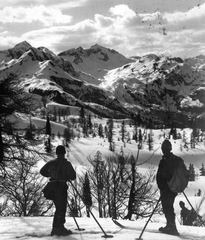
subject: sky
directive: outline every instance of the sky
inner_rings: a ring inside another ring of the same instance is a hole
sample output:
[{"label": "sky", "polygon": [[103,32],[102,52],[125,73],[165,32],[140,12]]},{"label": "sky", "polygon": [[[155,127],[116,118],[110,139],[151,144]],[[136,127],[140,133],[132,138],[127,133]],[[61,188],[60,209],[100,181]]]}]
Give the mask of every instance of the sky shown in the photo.
[{"label": "sky", "polygon": [[141,56],[148,53],[161,54],[167,54],[173,56],[178,56],[183,58],[196,56],[200,54],[205,54],[205,0],[28,0],[7,0],[5,1],[0,1],[0,50],[5,50],[13,47],[22,41],[26,41],[34,47],[44,46],[56,54],[69,49],[78,47],[89,48],[95,44],[115,50],[127,57],[132,56]]}]

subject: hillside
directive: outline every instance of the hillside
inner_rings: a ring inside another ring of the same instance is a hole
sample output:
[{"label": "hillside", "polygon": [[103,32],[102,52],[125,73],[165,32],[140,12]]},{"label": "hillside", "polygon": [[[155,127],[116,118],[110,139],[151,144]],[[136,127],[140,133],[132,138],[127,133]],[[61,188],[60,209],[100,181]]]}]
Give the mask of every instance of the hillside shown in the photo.
[{"label": "hillside", "polygon": [[[90,49],[84,49],[81,47],[75,48],[77,49],[72,49],[59,53],[58,55],[71,62],[74,67],[79,71],[88,73],[95,77],[96,79],[101,80],[106,74],[109,70],[120,67],[126,64],[135,61],[132,59],[128,59],[121,54],[116,51],[112,49],[106,48],[97,44],[92,46],[91,45]],[[100,85],[100,81],[95,83]]]},{"label": "hillside", "polygon": [[[0,218],[0,239],[11,240],[16,239],[29,240],[40,239],[45,240],[54,239],[59,239],[59,237],[53,237],[49,236],[52,224],[52,217],[38,217],[6,217]],[[109,149],[109,144],[107,140],[102,138],[89,136],[91,137],[76,139],[72,140],[67,153],[67,156],[74,166],[77,172],[77,177],[81,176],[82,171],[86,170],[89,166],[88,157],[93,157],[99,150],[104,157],[113,153]],[[174,205],[176,216],[176,224],[181,236],[179,237],[157,233],[157,229],[165,224],[164,216],[160,214],[155,214],[146,229],[143,235],[143,240],[159,240],[163,239],[172,240],[182,239],[201,240],[205,237],[203,227],[185,226],[180,225],[179,218],[180,211],[179,204],[180,199],[186,202],[187,207],[190,208],[183,195],[179,194],[176,199]],[[113,239],[124,240],[138,238],[148,218],[130,221],[119,218],[120,223],[131,229],[122,229],[115,225],[110,218],[99,218],[95,205],[91,210],[107,235],[112,235]],[[153,142],[153,150],[149,152],[146,140],[143,141],[143,147],[140,151],[138,163],[138,170],[145,175],[147,171],[152,168],[156,170],[162,154],[160,148],[161,144],[164,139],[164,133],[167,137],[170,129],[152,130]],[[83,210],[83,218],[76,218],[80,228],[85,228],[86,231],[78,232],[73,218],[67,216],[65,226],[75,233],[65,239],[86,240],[102,239],[104,234],[92,217],[90,218],[85,217],[85,211]],[[205,147],[203,142],[198,142],[196,149],[186,148],[179,149],[182,143],[181,139],[175,140],[171,139],[173,149],[173,153],[183,158],[187,166],[193,162],[197,173],[204,160]],[[190,182],[185,192],[195,209],[202,198],[205,191],[204,180],[205,177],[199,176],[194,182]],[[124,154],[137,154],[137,144],[133,140],[125,145],[122,141],[117,141],[120,134],[120,122],[116,120],[114,124],[114,141],[116,144],[115,152],[119,153],[123,148]],[[52,129],[52,133],[63,132],[64,125],[57,123],[51,122]],[[39,128],[45,125],[45,120],[37,118],[32,118],[32,123]],[[62,144],[63,138],[56,137],[51,141],[54,149],[58,144]],[[100,123],[105,126],[107,119],[99,119],[95,118],[92,123]],[[29,123],[29,119],[23,118],[19,122],[21,127]],[[133,127],[126,125],[126,130],[132,137],[133,131]],[[195,196],[197,189],[201,189],[202,193],[201,197]],[[191,131],[190,129],[184,129],[188,137]],[[54,151],[47,159],[48,160],[55,157]],[[42,161],[38,163],[38,169],[46,162]],[[201,216],[205,214],[203,205],[200,212]],[[43,149],[42,145],[37,148]],[[178,129],[182,134],[182,130]]]},{"label": "hillside", "polygon": [[[42,48],[37,49],[32,47],[24,42],[16,46],[11,50],[1,53],[1,57],[7,55],[11,52],[10,58],[17,57],[2,63],[2,67],[0,69],[0,78],[6,78],[11,73],[17,74],[20,79],[20,86],[28,92],[39,95],[55,102],[71,106],[84,107],[99,115],[105,116],[109,113],[108,108],[112,111],[117,111],[121,114],[128,114],[127,110],[120,105],[117,99],[108,96],[107,91],[104,90],[96,85],[88,83],[89,82],[80,79],[79,72],[75,71],[70,62],[67,61],[62,58],[57,56]],[[22,54],[18,59],[21,52]],[[104,106],[105,110],[103,111]]]},{"label": "hillside", "polygon": [[171,125],[174,122],[180,125],[184,125],[188,126],[188,119],[192,117],[200,117],[204,116],[205,108],[205,72],[204,68],[205,60],[203,56],[187,59],[175,58],[171,58],[167,56],[157,56],[153,54],[149,54],[142,57],[135,57],[128,59],[114,50],[107,49],[96,44],[89,49],[85,49],[79,48],[67,50],[57,55],[50,51],[46,47],[33,48],[28,42],[22,42],[10,49],[0,52],[0,78],[5,78],[11,73],[17,74],[21,81],[21,86],[30,93],[44,97],[54,102],[70,106],[83,107],[89,110],[93,113],[106,117],[111,117],[114,115],[119,118],[130,117],[135,118],[137,114],[141,115],[145,123],[152,121],[153,126],[165,124]]},{"label": "hillside", "polygon": [[111,91],[116,98],[121,100],[121,103],[128,108],[138,107],[140,109],[146,108],[147,110],[152,109],[166,109],[172,112],[183,111],[189,111],[191,107],[196,110],[204,112],[204,107],[205,101],[204,97],[205,91],[205,72],[201,67],[198,71],[192,66],[182,60],[174,59],[170,59],[166,57],[159,57],[155,55],[147,55],[137,60],[133,63],[130,63],[119,68],[109,71],[105,76],[103,82],[100,86],[107,90]]}]

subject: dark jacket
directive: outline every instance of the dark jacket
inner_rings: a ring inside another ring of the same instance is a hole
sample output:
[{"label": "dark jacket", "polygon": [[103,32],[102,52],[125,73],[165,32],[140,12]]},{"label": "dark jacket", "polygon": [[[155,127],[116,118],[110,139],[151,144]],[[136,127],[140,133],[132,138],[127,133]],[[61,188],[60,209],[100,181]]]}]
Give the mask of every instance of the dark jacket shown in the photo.
[{"label": "dark jacket", "polygon": [[171,180],[173,176],[175,171],[180,165],[184,163],[182,159],[181,158],[176,156],[172,153],[169,153],[171,154],[167,157],[163,156],[161,161],[160,161],[156,177],[156,182],[157,180],[158,187],[160,190],[161,191],[169,191],[169,187],[167,183]]},{"label": "dark jacket", "polygon": [[76,173],[71,163],[65,159],[55,159],[53,160],[52,160],[47,163],[41,168],[40,173],[42,175],[45,177],[49,177],[51,181],[54,180],[58,180],[67,182],[67,181],[76,179]]}]

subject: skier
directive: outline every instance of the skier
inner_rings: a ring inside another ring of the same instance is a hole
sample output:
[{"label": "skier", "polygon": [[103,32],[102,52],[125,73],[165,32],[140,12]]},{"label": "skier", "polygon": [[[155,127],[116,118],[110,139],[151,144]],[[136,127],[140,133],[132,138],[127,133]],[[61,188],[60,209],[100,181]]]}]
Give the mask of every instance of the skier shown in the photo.
[{"label": "skier", "polygon": [[72,165],[65,157],[65,155],[66,151],[64,145],[61,145],[57,146],[56,151],[57,158],[48,162],[41,169],[39,173],[45,177],[49,177],[50,179],[49,183],[52,187],[53,193],[52,199],[54,203],[56,209],[53,220],[53,224],[51,234],[51,236],[55,235],[60,236],[64,236],[72,234],[71,230],[69,230],[64,227],[66,210],[67,206],[67,191],[68,187],[66,182],[70,180],[75,180],[76,178],[76,173]]},{"label": "skier", "polygon": [[191,210],[190,210],[185,207],[185,203],[182,201],[180,201],[179,204],[181,208],[182,209],[180,213],[183,225],[192,226],[193,226],[193,221],[195,221],[197,217],[197,214]]},{"label": "skier", "polygon": [[177,193],[170,190],[168,183],[172,178],[173,177],[175,172],[180,165],[180,164],[184,164],[183,160],[179,157],[175,156],[171,151],[172,150],[172,146],[169,140],[165,139],[162,144],[161,148],[163,155],[162,160],[160,161],[156,177],[157,184],[160,191],[160,198],[162,205],[163,212],[165,216],[167,222],[165,227],[160,227],[159,230],[160,231],[164,233],[175,235],[179,235],[179,234],[176,227],[175,221],[175,217],[174,208],[173,206],[175,198],[177,195]]}]

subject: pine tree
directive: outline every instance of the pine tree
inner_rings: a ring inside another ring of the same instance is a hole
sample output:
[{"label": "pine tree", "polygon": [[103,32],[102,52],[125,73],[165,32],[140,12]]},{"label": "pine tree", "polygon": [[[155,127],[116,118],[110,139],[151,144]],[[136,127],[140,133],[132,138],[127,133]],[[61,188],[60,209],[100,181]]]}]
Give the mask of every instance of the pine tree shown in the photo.
[{"label": "pine tree", "polygon": [[25,139],[28,140],[33,140],[34,138],[34,133],[35,127],[32,123],[31,118],[30,119],[30,123],[27,129],[26,128]]},{"label": "pine tree", "polygon": [[194,165],[190,163],[189,168],[189,181],[195,181],[195,172]]},{"label": "pine tree", "polygon": [[190,142],[191,148],[195,148],[195,139],[193,131],[192,131],[190,139]]},{"label": "pine tree", "polygon": [[102,124],[99,124],[98,131],[98,135],[101,137],[103,137],[103,129]]},{"label": "pine tree", "polygon": [[136,126],[133,134],[133,140],[135,140],[135,142],[138,142],[138,130]]},{"label": "pine tree", "polygon": [[47,99],[44,95],[41,99],[41,100],[43,104],[44,108],[46,108],[47,100]]},{"label": "pine tree", "polygon": [[45,149],[47,153],[50,153],[52,148],[51,143],[50,135],[45,142]]},{"label": "pine tree", "polygon": [[66,144],[69,143],[70,143],[71,139],[71,135],[69,127],[68,127],[64,129],[63,137],[65,138]]},{"label": "pine tree", "polygon": [[176,128],[171,128],[169,135],[172,135],[174,140],[178,139],[177,138],[177,132]]},{"label": "pine tree", "polygon": [[123,119],[121,127],[121,131],[122,137],[121,136],[122,142],[124,142],[125,134],[125,123]]},{"label": "pine tree", "polygon": [[34,136],[33,138],[33,134],[29,126],[26,130],[25,137],[26,140],[33,140]]},{"label": "pine tree", "polygon": [[0,164],[3,160],[4,154],[4,146],[3,142],[2,133],[1,124],[0,126]]},{"label": "pine tree", "polygon": [[147,144],[148,142],[149,151],[153,150],[153,144],[152,131],[150,131],[150,133],[148,135],[148,139]]},{"label": "pine tree", "polygon": [[91,195],[90,182],[88,176],[88,174],[86,173],[84,178],[83,187],[83,201],[86,207],[87,217],[90,217],[90,211],[89,211],[92,205],[92,199]]},{"label": "pine tree", "polygon": [[205,171],[204,164],[202,162],[202,167],[198,170],[200,170],[200,174],[201,176],[205,176]]},{"label": "pine tree", "polygon": [[91,115],[89,113],[88,120],[88,127],[91,131],[93,127],[93,125],[91,119]]},{"label": "pine tree", "polygon": [[88,125],[85,117],[84,119],[83,117],[82,122],[83,120],[82,125],[84,137],[88,136]]},{"label": "pine tree", "polygon": [[143,137],[142,136],[142,132],[140,128],[139,130],[138,137],[139,141],[139,145],[138,146],[140,150],[142,147],[142,141]]},{"label": "pine tree", "polygon": [[108,121],[107,126],[108,124],[108,141],[110,144],[109,148],[112,152],[113,150],[113,144],[112,146],[113,138],[113,129],[114,125],[113,120],[111,117]]},{"label": "pine tree", "polygon": [[202,132],[205,132],[205,117],[204,116],[199,119],[200,121],[200,127]]},{"label": "pine tree", "polygon": [[51,126],[49,116],[47,116],[46,127],[46,134],[50,136],[51,136]]},{"label": "pine tree", "polygon": [[140,126],[142,123],[142,121],[140,113],[138,113],[135,118],[134,120],[135,124],[135,126]]},{"label": "pine tree", "polygon": [[107,125],[105,125],[104,130],[106,138],[107,138],[108,134],[108,129]]},{"label": "pine tree", "polygon": [[187,132],[183,131],[183,135],[182,140],[184,144],[183,148],[184,146],[184,148],[188,148],[188,144],[187,140],[186,133]]},{"label": "pine tree", "polygon": [[83,124],[84,124],[85,120],[84,121],[85,117],[85,111],[83,107],[81,107],[80,112],[80,123]]}]

